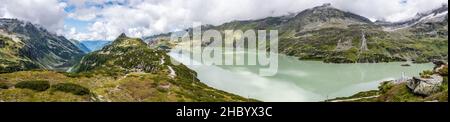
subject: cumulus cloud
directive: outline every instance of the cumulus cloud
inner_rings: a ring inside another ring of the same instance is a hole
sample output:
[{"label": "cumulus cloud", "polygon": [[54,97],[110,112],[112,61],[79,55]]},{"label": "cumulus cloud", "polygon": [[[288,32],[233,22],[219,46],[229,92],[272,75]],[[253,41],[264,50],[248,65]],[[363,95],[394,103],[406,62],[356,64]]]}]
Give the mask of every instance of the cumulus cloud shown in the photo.
[{"label": "cumulus cloud", "polygon": [[63,8],[67,5],[54,0],[0,0],[1,5],[0,6],[0,17],[5,18],[15,18],[28,21],[33,23],[37,23],[47,28],[52,32],[59,32],[63,29],[64,23],[64,19],[66,15]]},{"label": "cumulus cloud", "polygon": [[71,19],[72,18],[80,20],[87,21],[95,19],[97,16],[97,12],[95,11],[99,11],[99,9],[94,7],[89,8],[83,9],[77,10],[77,11],[73,13],[69,13],[68,15]]},{"label": "cumulus cloud", "polygon": [[371,19],[384,20],[393,22],[405,20],[415,16],[417,13],[422,12],[428,11],[435,8],[442,6],[443,3],[448,4],[448,0],[374,0],[337,0],[332,4],[337,7],[344,10],[356,13]]},{"label": "cumulus cloud", "polygon": [[[235,20],[243,20],[258,19],[270,16],[279,16],[297,12],[326,3],[331,3],[334,7],[361,15],[374,20],[398,21],[407,19],[415,16],[417,12],[427,11],[440,6],[444,3],[448,3],[447,0],[341,0],[59,0],[59,3],[54,0],[30,0],[12,0],[6,0],[7,4],[0,7],[0,16],[14,16],[31,20],[49,26],[60,23],[61,17],[71,18],[77,20],[89,22],[83,31],[68,27],[64,28],[66,36],[80,40],[111,40],[123,32],[135,37],[142,37],[191,27],[193,22],[200,22],[204,24],[211,24],[216,25]],[[69,12],[65,14],[61,7],[74,7],[73,11]],[[37,5],[42,7],[47,6],[45,11],[37,11],[36,7],[30,5]],[[16,10],[12,6],[28,6],[26,7],[19,7],[23,10]],[[39,1],[44,1],[48,4],[41,5]],[[26,14],[27,11],[34,14]],[[53,16],[47,18],[49,14]]]}]

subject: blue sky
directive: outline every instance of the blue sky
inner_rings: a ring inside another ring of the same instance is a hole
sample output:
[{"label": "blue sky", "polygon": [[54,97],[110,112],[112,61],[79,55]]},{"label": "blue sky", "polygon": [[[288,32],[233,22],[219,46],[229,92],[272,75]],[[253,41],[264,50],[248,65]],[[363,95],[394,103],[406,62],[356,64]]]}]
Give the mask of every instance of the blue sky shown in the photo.
[{"label": "blue sky", "polygon": [[147,36],[191,27],[194,22],[200,22],[203,24],[211,24],[216,25],[235,20],[239,20],[258,19],[270,16],[279,16],[297,12],[306,9],[326,3],[331,3],[333,7],[361,15],[373,20],[401,21],[413,17],[416,13],[430,10],[439,7],[444,3],[448,3],[447,0],[338,0],[0,0],[0,17],[9,18],[16,18],[43,25],[49,30],[73,39],[82,40],[112,40],[123,32],[130,36],[139,37]]},{"label": "blue sky", "polygon": [[85,27],[87,27],[93,23],[95,21],[87,21],[79,20],[71,18],[66,18],[64,19],[65,25],[65,26],[70,27],[68,28],[73,27],[80,32],[88,32],[87,28]]},{"label": "blue sky", "polygon": [[[83,8],[93,8],[102,9],[109,6],[118,5],[124,6],[127,5],[128,1],[121,1],[123,2],[108,0],[101,3],[91,2],[93,1],[88,1],[84,2],[82,6],[78,6],[71,4],[69,4],[63,8],[66,13],[74,13],[77,11],[77,7],[78,9]],[[65,18],[64,21],[66,28],[74,28],[78,31],[77,32],[85,33],[89,32],[87,27],[91,26],[95,21],[95,19],[91,20],[87,20],[79,19],[68,17],[69,18]],[[59,0],[59,2],[66,3],[70,2],[67,0]],[[95,18],[101,18],[101,15],[96,15]]]}]

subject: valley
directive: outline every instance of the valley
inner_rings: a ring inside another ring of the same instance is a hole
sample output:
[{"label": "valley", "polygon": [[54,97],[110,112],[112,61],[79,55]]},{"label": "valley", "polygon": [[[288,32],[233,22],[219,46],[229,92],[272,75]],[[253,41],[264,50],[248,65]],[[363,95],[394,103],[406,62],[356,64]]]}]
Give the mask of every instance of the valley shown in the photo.
[{"label": "valley", "polygon": [[[250,98],[245,98],[209,87],[201,82],[196,77],[196,73],[183,65],[174,65],[170,62],[165,53],[148,48],[146,44],[140,39],[136,38],[130,38],[123,34],[111,44],[101,50],[93,52],[82,58],[80,62],[73,68],[71,72],[58,72],[49,70],[21,71],[12,73],[0,74],[0,82],[2,87],[0,90],[0,100],[12,102],[114,102],[217,102],[234,101],[238,102],[253,101],[258,101]],[[75,85],[59,88],[54,86],[60,84],[70,84]],[[29,84],[23,88],[18,86],[18,84]],[[80,92],[80,89],[85,89],[83,94],[75,94]],[[174,70],[175,76],[171,75],[170,69]],[[41,85],[41,81],[49,82]],[[36,89],[43,85],[44,89]]]}]

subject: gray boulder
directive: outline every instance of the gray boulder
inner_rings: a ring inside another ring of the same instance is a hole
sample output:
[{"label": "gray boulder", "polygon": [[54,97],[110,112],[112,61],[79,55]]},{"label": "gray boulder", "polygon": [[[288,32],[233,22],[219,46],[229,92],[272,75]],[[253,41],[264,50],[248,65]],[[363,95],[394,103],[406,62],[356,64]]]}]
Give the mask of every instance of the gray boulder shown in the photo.
[{"label": "gray boulder", "polygon": [[413,93],[421,95],[428,96],[432,94],[440,91],[441,87],[440,87],[443,81],[443,77],[435,74],[436,75],[433,75],[429,78],[420,78],[414,77],[406,82],[407,86]]}]

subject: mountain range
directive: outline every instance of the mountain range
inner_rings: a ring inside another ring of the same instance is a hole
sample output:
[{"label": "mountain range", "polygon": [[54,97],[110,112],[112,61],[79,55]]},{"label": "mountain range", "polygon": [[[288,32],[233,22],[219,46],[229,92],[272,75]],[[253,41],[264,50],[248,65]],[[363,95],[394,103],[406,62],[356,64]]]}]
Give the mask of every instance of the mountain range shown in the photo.
[{"label": "mountain range", "polygon": [[87,41],[83,41],[79,43],[84,44],[82,45],[86,46],[86,48],[90,50],[90,52],[96,51],[101,49],[105,46],[110,44],[111,42],[112,41],[96,40],[91,40]]},{"label": "mountain range", "polygon": [[69,41],[76,46],[85,53],[87,53],[91,52],[91,49],[90,49],[83,43],[79,41],[74,39],[70,39]]},{"label": "mountain range", "polygon": [[[245,31],[250,29],[259,30],[279,30],[279,52],[290,56],[294,56],[302,60],[320,60],[330,63],[370,63],[400,61],[412,61],[418,63],[430,62],[435,59],[447,60],[448,54],[448,6],[444,5],[429,12],[425,12],[407,21],[397,22],[383,22],[381,21],[373,22],[362,16],[334,8],[331,4],[326,4],[308,9],[295,14],[277,17],[269,17],[257,20],[238,21],[234,21],[215,26],[211,25],[206,25],[202,26],[202,30],[213,29],[223,32],[226,30],[241,30]],[[171,33],[178,33],[178,31],[146,37],[143,39],[151,44],[161,44],[159,42],[167,43]],[[192,33],[192,28],[185,31]]]}]

